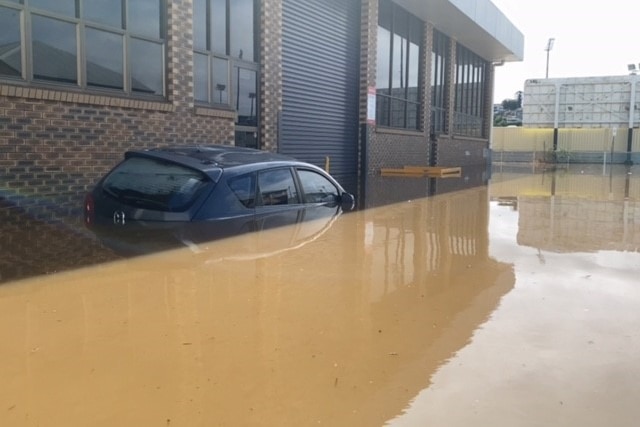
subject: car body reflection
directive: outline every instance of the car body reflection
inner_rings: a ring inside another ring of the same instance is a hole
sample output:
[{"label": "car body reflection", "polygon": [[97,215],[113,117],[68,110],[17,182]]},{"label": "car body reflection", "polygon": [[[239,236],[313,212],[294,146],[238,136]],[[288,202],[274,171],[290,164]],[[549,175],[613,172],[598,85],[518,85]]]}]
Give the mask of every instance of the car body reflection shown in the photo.
[{"label": "car body reflection", "polygon": [[[247,218],[234,218],[219,220],[184,223],[158,223],[138,222],[118,226],[92,227],[92,230],[104,246],[125,257],[151,254],[157,252],[185,247],[198,254],[210,257],[209,262],[225,259],[245,259],[258,258],[293,249],[320,236],[344,213],[340,206],[324,206],[300,207],[283,211],[268,212]],[[268,241],[261,232],[276,228],[280,229],[278,238]],[[232,237],[237,238],[225,246],[216,245],[217,241]]]}]

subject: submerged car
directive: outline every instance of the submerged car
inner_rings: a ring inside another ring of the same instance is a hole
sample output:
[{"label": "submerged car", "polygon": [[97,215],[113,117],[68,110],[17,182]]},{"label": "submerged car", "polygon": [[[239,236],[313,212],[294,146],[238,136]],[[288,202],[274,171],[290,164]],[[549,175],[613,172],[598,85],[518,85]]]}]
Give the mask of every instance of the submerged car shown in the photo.
[{"label": "submerged car", "polygon": [[190,245],[232,235],[338,215],[355,208],[355,197],[344,190],[338,182],[321,168],[280,154],[240,147],[213,145],[177,146],[126,152],[123,160],[101,179],[84,200],[84,223],[111,247],[130,254],[145,253],[181,244]]}]

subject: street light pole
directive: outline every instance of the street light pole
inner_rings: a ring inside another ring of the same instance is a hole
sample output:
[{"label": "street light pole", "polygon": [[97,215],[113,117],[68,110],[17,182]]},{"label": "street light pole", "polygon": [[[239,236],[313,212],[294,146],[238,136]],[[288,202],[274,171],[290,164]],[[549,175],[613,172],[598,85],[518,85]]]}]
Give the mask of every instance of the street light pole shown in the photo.
[{"label": "street light pole", "polygon": [[546,63],[546,77],[544,78],[548,79],[549,71],[549,54],[553,47],[555,39],[554,38],[550,38],[546,46],[545,51],[547,52]]}]

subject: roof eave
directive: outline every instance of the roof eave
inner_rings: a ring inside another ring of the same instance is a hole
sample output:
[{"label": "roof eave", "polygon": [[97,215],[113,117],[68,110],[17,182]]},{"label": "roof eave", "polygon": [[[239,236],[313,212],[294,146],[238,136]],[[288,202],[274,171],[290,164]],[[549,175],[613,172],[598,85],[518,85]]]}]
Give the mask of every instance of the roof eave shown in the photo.
[{"label": "roof eave", "polygon": [[393,0],[399,5],[424,21],[432,23],[436,29],[450,37],[490,62],[515,62],[523,60],[524,52],[524,36],[490,0]]}]

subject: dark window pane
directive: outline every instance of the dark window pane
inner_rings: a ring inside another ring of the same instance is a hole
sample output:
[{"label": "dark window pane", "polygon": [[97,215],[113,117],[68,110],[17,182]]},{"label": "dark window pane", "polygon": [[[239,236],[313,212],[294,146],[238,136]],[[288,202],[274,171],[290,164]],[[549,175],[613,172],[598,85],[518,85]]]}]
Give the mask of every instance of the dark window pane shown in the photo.
[{"label": "dark window pane", "polygon": [[412,100],[410,101],[418,102],[419,92],[419,81],[420,59],[420,49],[418,45],[411,43],[409,46],[409,79],[408,84],[407,99]]},{"label": "dark window pane", "polygon": [[393,99],[391,101],[391,127],[404,128],[406,127],[405,122],[405,110],[406,102],[401,100]]},{"label": "dark window pane", "polygon": [[20,14],[17,10],[0,7],[0,27],[2,30],[0,33],[0,75],[6,75],[20,77],[22,72],[22,55],[20,31]]},{"label": "dark window pane", "polygon": [[389,107],[390,103],[388,97],[379,95],[376,99],[376,121],[378,125],[383,126],[390,126]]},{"label": "dark window pane", "polygon": [[88,85],[95,86],[118,89],[123,89],[123,37],[117,34],[86,28],[86,55],[87,59],[86,68]]},{"label": "dark window pane", "polygon": [[160,0],[130,0],[128,3],[128,30],[133,33],[154,38],[161,38],[160,29]]},{"label": "dark window pane", "polygon": [[76,25],[48,18],[32,15],[32,40],[33,70],[34,78],[69,83],[77,83],[77,48]]},{"label": "dark window pane", "polygon": [[436,78],[437,74],[436,71],[439,67],[439,62],[438,64],[439,59],[434,50],[431,54],[431,79],[430,79],[432,87],[436,85]]},{"label": "dark window pane", "polygon": [[298,174],[304,194],[304,203],[336,203],[339,197],[339,193],[336,187],[325,177],[313,171],[302,170],[298,170]]},{"label": "dark window pane", "polygon": [[242,176],[230,180],[229,186],[235,195],[242,204],[244,206],[251,209],[255,207],[255,192],[256,188],[255,183],[255,173]]},{"label": "dark window pane", "polygon": [[159,95],[163,95],[163,50],[161,44],[135,39],[131,39],[130,48],[131,75],[132,81],[131,80],[132,91]]},{"label": "dark window pane", "polygon": [[211,34],[211,50],[216,53],[227,54],[226,43],[227,45],[226,34],[227,28],[226,21],[227,11],[226,4],[226,0],[211,0],[211,11],[210,22],[211,28],[210,30]]},{"label": "dark window pane", "polygon": [[243,147],[253,148],[257,149],[258,147],[257,132],[253,131],[235,131],[235,145]]},{"label": "dark window pane", "polygon": [[186,210],[195,200],[209,180],[205,175],[197,171],[176,164],[145,158],[132,157],[120,164],[106,179],[103,184],[103,189],[122,203],[153,210],[178,212]]},{"label": "dark window pane", "polygon": [[444,131],[444,121],[445,117],[444,113],[447,88],[447,73],[448,49],[448,39],[442,33],[434,32],[434,40],[432,56],[432,109],[433,113],[432,118],[432,124],[434,131],[439,132]]},{"label": "dark window pane", "polygon": [[120,0],[84,0],[83,9],[84,17],[89,20],[118,28],[122,28],[122,4]]},{"label": "dark window pane", "polygon": [[289,169],[278,169],[259,173],[259,185],[262,205],[266,206],[270,205],[297,204],[298,200],[297,192],[293,178]]},{"label": "dark window pane", "polygon": [[237,83],[237,88],[235,104],[238,112],[238,124],[250,126],[257,126],[257,76],[255,71],[241,68],[236,68],[238,82]]},{"label": "dark window pane", "polygon": [[194,0],[193,4],[194,48],[200,50],[207,50],[207,28],[206,30],[207,21],[206,6],[207,0]]},{"label": "dark window pane", "polygon": [[407,122],[406,127],[409,129],[420,129],[419,116],[419,104],[411,102],[407,102]]},{"label": "dark window pane", "polygon": [[30,0],[29,4],[33,7],[39,8],[73,17],[77,16],[76,15],[75,10],[75,0]]},{"label": "dark window pane", "polygon": [[[407,40],[394,33],[393,35],[393,53],[391,61],[392,61],[392,89],[404,89],[406,85]],[[393,96],[404,97],[404,91],[393,91]]]},{"label": "dark window pane", "polygon": [[209,102],[208,96],[209,92],[208,78],[209,74],[209,70],[208,65],[209,59],[207,55],[195,54],[194,57],[194,96],[196,101]]},{"label": "dark window pane", "polygon": [[254,19],[253,0],[233,0],[230,4],[230,50],[229,55],[235,57],[248,61],[254,61]]},{"label": "dark window pane", "polygon": [[219,58],[213,58],[212,62],[213,82],[213,103],[224,104],[229,104],[229,68],[227,60]]},{"label": "dark window pane", "polygon": [[388,94],[389,84],[390,49],[391,35],[390,31],[380,26],[378,27],[377,56],[377,67],[376,84],[378,91],[384,91],[383,93]]}]

